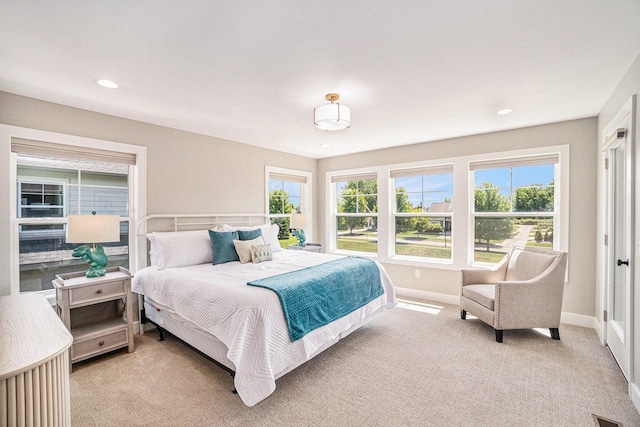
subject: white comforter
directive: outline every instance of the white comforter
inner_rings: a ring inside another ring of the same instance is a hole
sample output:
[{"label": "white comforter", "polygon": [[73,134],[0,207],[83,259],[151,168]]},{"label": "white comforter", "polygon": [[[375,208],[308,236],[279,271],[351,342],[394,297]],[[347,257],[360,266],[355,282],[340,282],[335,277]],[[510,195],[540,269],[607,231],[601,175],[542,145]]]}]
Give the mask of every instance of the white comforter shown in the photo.
[{"label": "white comforter", "polygon": [[327,325],[312,331],[296,342],[291,342],[279,299],[271,290],[245,285],[248,281],[296,270],[336,259],[340,256],[299,251],[282,251],[274,253],[274,260],[257,264],[232,262],[215,266],[208,264],[158,270],[154,267],[148,267],[136,273],[133,282],[133,291],[147,296],[160,304],[170,307],[179,315],[216,336],[228,349],[227,357],[235,364],[235,387],[243,402],[251,407],[275,391],[275,380],[280,373],[309,359],[320,349],[338,341],[344,332],[361,325],[366,317],[381,307],[392,308],[396,302],[395,294],[389,277],[383,267],[378,264],[385,293],[361,308]]}]

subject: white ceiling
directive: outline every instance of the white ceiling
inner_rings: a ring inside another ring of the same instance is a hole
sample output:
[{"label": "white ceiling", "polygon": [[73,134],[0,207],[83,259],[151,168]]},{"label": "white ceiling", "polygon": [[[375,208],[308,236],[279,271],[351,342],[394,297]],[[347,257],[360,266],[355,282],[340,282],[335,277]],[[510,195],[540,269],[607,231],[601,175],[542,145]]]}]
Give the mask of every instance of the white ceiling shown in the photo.
[{"label": "white ceiling", "polygon": [[[74,0],[0,0],[0,90],[86,109],[316,158],[587,117],[596,116],[640,50],[640,0],[256,0],[252,1],[172,0]],[[337,92],[352,111],[352,128],[336,132],[319,131],[313,125],[313,107],[323,104],[327,92]],[[109,78],[121,86],[114,91],[95,85],[95,78]],[[497,116],[496,110],[507,107],[515,109],[511,115]]]}]

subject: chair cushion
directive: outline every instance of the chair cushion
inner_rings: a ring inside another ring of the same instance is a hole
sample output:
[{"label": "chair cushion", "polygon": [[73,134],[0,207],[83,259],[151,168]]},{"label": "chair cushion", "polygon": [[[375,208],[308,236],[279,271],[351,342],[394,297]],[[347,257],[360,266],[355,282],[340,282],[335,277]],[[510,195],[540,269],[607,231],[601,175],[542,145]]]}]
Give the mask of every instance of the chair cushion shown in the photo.
[{"label": "chair cushion", "polygon": [[514,249],[508,263],[505,279],[507,281],[523,281],[532,279],[543,273],[552,263],[556,255],[518,249]]},{"label": "chair cushion", "polygon": [[466,285],[462,287],[462,295],[467,298],[472,300],[486,307],[491,310],[494,310],[495,296],[495,284],[475,284],[473,285]]}]

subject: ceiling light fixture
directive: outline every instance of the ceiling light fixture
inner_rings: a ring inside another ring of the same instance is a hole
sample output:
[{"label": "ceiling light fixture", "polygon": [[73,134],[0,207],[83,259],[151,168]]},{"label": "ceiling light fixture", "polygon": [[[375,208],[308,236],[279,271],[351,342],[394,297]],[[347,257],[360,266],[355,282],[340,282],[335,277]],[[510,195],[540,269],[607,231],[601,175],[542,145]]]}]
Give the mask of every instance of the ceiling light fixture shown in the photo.
[{"label": "ceiling light fixture", "polygon": [[336,102],[339,98],[339,95],[335,93],[329,93],[324,98],[332,103],[314,108],[314,124],[319,129],[327,131],[333,131],[345,129],[350,127],[351,123],[350,109],[347,107]]},{"label": "ceiling light fixture", "polygon": [[506,109],[502,109],[496,112],[497,115],[505,115],[509,114],[513,112],[513,109],[507,108]]},{"label": "ceiling light fixture", "polygon": [[326,144],[326,143],[324,144],[320,144],[320,147],[323,148],[330,148],[331,146],[331,144]]},{"label": "ceiling light fixture", "polygon": [[106,88],[110,89],[114,89],[118,88],[118,84],[110,80],[106,79],[95,79],[94,82],[100,86]]}]

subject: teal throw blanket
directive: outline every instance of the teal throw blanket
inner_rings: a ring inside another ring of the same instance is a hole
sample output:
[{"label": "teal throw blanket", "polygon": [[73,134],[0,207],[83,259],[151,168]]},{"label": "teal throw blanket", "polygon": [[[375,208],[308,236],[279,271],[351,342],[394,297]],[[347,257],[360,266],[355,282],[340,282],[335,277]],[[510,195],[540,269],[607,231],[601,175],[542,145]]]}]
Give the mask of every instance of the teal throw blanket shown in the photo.
[{"label": "teal throw blanket", "polygon": [[310,332],[348,314],[383,294],[383,289],[379,269],[374,261],[357,257],[347,257],[299,270],[249,282],[248,285],[266,288],[275,292],[280,299],[292,343]]}]

